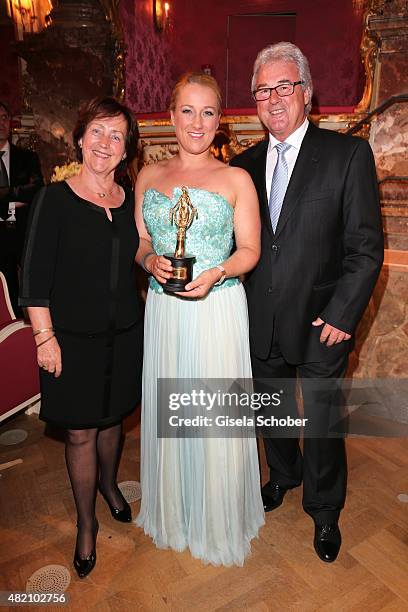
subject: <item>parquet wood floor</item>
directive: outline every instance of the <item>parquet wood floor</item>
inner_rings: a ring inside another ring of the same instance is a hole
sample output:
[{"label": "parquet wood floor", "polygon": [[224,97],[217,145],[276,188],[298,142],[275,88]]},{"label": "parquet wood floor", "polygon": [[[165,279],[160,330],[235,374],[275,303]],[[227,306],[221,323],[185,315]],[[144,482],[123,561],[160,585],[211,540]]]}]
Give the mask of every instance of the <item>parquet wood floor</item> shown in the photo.
[{"label": "parquet wood floor", "polygon": [[[217,568],[204,565],[189,554],[156,549],[149,538],[133,524],[123,525],[113,521],[104,501],[98,496],[97,513],[100,524],[97,566],[90,576],[80,582],[71,566],[75,536],[75,511],[64,463],[62,440],[44,434],[44,424],[34,415],[28,416],[23,414],[2,425],[0,432],[20,427],[29,431],[28,439],[15,446],[0,446],[0,464],[21,458],[22,462],[2,471],[0,479],[0,590],[25,590],[26,581],[34,571],[47,564],[62,564],[71,571],[70,603],[61,609],[77,611],[94,610],[98,612],[169,611],[215,611],[247,610],[252,612],[313,611],[338,612],[408,612],[408,504],[397,500],[398,493],[408,494],[408,456],[406,439],[348,439],[349,484],[346,507],[341,517],[343,544],[337,563],[327,565],[318,560],[313,548],[313,522],[301,510],[301,490],[289,491],[281,508],[266,515],[266,524],[253,544],[253,552],[243,568]],[[137,480],[139,475],[139,424],[136,416],[126,422],[126,437],[119,480]],[[268,473],[262,456],[262,470],[266,481]],[[139,504],[135,502],[132,513],[137,514]],[[36,607],[45,610],[58,608]]]}]

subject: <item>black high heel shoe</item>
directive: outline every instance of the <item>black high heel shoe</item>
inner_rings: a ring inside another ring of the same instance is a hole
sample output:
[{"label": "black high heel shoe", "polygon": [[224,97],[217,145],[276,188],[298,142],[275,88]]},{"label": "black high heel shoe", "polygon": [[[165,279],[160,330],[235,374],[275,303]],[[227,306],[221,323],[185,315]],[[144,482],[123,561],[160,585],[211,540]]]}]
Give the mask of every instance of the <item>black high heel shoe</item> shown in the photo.
[{"label": "black high heel shoe", "polygon": [[73,562],[74,567],[77,573],[79,578],[84,578],[92,571],[95,566],[96,562],[96,538],[99,528],[98,520],[95,524],[94,534],[95,542],[94,547],[90,554],[84,559],[81,558],[76,547]]},{"label": "black high heel shoe", "polygon": [[112,505],[111,504],[102,489],[99,486],[99,490],[102,496],[108,505],[113,518],[118,521],[123,523],[127,523],[132,521],[131,507],[130,506],[125,499],[121,493],[124,505],[124,508],[120,510]]}]

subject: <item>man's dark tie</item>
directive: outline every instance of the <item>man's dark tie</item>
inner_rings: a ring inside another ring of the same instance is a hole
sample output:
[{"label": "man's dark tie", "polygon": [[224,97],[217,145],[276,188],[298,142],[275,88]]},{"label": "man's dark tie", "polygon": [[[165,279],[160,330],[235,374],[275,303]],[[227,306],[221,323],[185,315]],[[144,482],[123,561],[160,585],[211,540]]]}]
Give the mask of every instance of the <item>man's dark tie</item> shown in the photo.
[{"label": "man's dark tie", "polygon": [[5,220],[8,216],[8,206],[9,208],[8,198],[5,198],[4,203],[2,200],[3,196],[3,192],[7,193],[7,189],[9,186],[9,180],[5,164],[4,165],[3,156],[6,151],[0,151],[0,217]]}]

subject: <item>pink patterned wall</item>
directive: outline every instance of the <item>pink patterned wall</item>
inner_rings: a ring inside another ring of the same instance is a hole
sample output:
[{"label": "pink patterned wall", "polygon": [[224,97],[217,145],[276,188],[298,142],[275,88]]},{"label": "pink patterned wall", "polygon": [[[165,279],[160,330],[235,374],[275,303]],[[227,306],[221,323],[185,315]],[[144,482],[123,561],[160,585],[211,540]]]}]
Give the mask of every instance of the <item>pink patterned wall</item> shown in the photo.
[{"label": "pink patterned wall", "polygon": [[[135,112],[158,112],[167,110],[170,89],[180,74],[191,69],[200,69],[203,64],[210,64],[219,83],[225,100],[227,42],[227,24],[229,15],[273,13],[290,13],[295,15],[296,25],[292,42],[298,45],[309,59],[315,88],[314,107],[353,106],[360,100],[364,86],[364,74],[359,51],[362,29],[362,12],[353,8],[352,0],[200,0],[170,0],[170,29],[160,34],[154,31],[152,12],[153,0],[121,0],[121,13],[128,51],[126,65],[127,101]],[[247,67],[243,67],[240,87],[247,89],[250,77]],[[247,36],[257,37],[253,32]]]},{"label": "pink patterned wall", "polygon": [[127,49],[126,60],[126,102],[135,113],[144,113],[167,110],[171,86],[171,61],[172,53],[170,47],[169,36],[167,32],[158,33],[154,30],[152,0],[123,0],[120,5],[120,11]]},{"label": "pink patterned wall", "polygon": [[[344,106],[355,105],[361,97],[364,79],[359,50],[362,27],[362,15],[354,10],[351,0],[260,0],[203,0],[199,3],[192,0],[170,0],[170,29],[161,33],[156,32],[153,23],[153,0],[120,0],[120,10],[127,48],[126,63],[126,101],[136,113],[160,112],[167,109],[171,89],[177,77],[186,70],[200,68],[202,64],[211,64],[225,96],[226,66],[226,31],[228,15],[269,12],[288,12],[296,14],[296,30],[294,40],[309,58],[315,87],[315,103],[320,106]],[[0,96],[6,99],[17,113],[21,109],[21,86],[19,82],[17,58],[13,53],[11,44],[12,30],[0,11],[0,55],[4,60],[0,74]],[[242,87],[248,88],[249,74],[242,74]]]},{"label": "pink patterned wall", "polygon": [[[237,15],[257,15],[275,13],[289,13],[295,15],[296,25],[292,42],[299,46],[309,60],[315,90],[314,103],[319,106],[352,106],[359,102],[364,88],[364,75],[359,50],[362,32],[362,11],[354,9],[352,0],[204,0],[197,2],[190,0],[171,0],[173,27],[172,36],[173,66],[173,77],[189,69],[199,69],[204,64],[211,64],[225,100],[227,55],[227,32],[228,16]],[[249,89],[250,75],[245,65],[240,76],[242,88]],[[242,40],[243,48],[247,47],[246,38],[256,39],[256,32],[250,30]],[[271,43],[282,40],[278,32],[271,32]]]}]

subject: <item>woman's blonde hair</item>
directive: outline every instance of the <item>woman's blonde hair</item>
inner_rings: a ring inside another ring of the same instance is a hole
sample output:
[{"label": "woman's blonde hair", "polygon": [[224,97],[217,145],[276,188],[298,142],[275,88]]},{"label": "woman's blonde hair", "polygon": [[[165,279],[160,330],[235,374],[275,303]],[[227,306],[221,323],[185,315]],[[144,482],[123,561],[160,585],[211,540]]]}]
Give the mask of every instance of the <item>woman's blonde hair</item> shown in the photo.
[{"label": "woman's blonde hair", "polygon": [[215,78],[203,72],[195,71],[189,71],[180,77],[172,90],[169,107],[170,111],[174,111],[176,106],[178,96],[181,89],[188,84],[196,84],[208,87],[215,93],[217,100],[217,108],[220,115],[221,113],[221,93],[217,82]]}]

